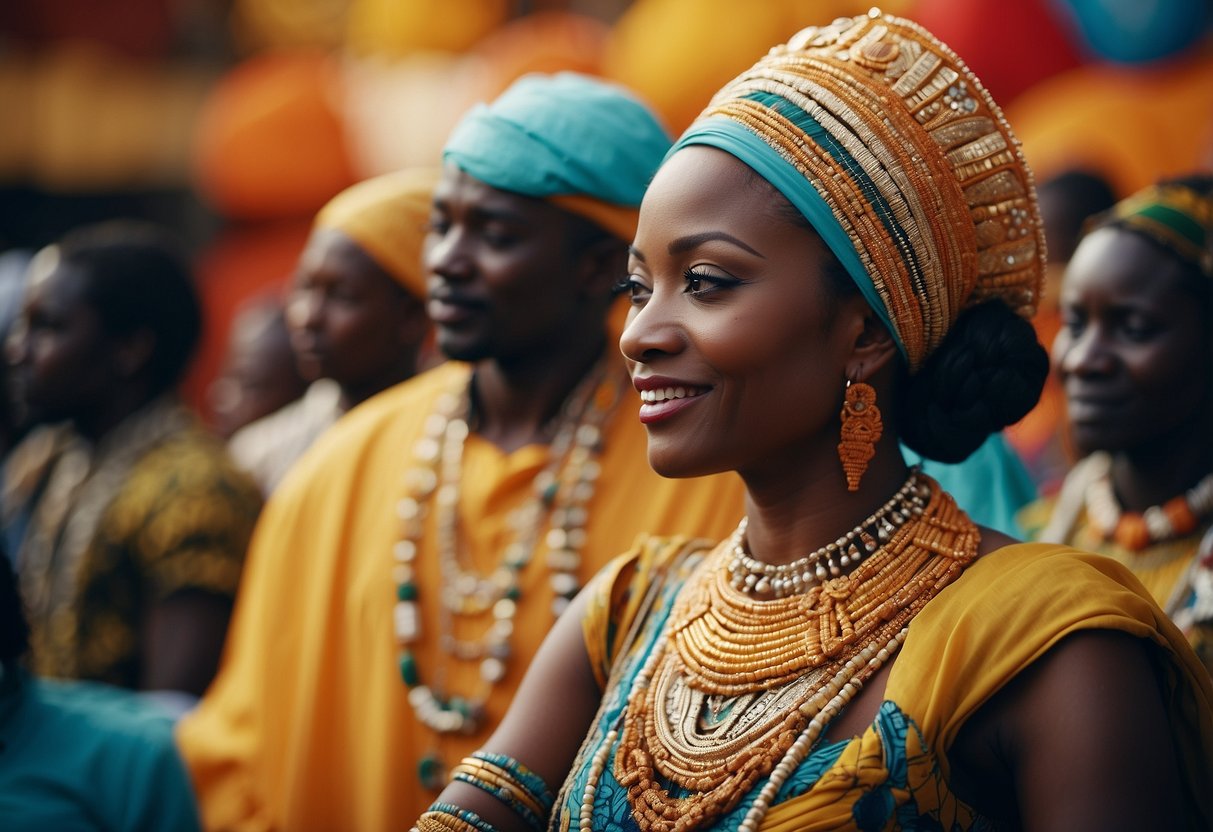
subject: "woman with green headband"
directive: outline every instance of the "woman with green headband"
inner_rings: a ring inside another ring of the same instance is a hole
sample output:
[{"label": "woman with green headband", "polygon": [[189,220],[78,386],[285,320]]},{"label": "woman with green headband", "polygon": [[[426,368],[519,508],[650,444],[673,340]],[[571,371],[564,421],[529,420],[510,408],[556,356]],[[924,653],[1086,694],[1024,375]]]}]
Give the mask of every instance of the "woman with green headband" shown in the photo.
[{"label": "woman with green headband", "polygon": [[961,59],[916,24],[873,13],[797,33],[720,91],[667,157],[645,195],[625,283],[633,306],[620,343],[639,393],[653,469],[673,478],[736,470],[746,485],[746,516],[722,543],[648,536],[601,573],[557,624],[487,747],[455,767],[451,785],[417,824],[418,830],[749,830],[1208,829],[1213,818],[1213,686],[1182,637],[1129,573],[1108,559],[1053,544],[1023,544],[974,523],[934,480],[904,462],[898,440],[931,460],[958,461],[1034,404],[1048,367],[1029,324],[1044,267],[1041,224],[1029,172],[1002,114]]},{"label": "woman with green headband", "polygon": [[1063,326],[1053,346],[1053,362],[1065,389],[1070,437],[1082,458],[1067,477],[1057,499],[1028,512],[1049,517],[1039,539],[1066,543],[1107,555],[1130,569],[1188,636],[1207,667],[1213,672],[1213,567],[1205,558],[1213,554],[1213,351],[1213,177],[1207,174],[1157,184],[1133,195],[1096,219],[1078,246],[1066,272],[1061,299]]}]

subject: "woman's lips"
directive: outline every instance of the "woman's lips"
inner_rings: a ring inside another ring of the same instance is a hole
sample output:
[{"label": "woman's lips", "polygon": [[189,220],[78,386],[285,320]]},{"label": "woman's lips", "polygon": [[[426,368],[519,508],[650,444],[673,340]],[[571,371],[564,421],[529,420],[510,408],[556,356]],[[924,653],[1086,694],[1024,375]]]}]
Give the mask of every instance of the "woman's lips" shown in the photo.
[{"label": "woman's lips", "polygon": [[682,385],[640,390],[641,404],[639,411],[639,418],[642,423],[648,425],[667,419],[697,402],[710,388]]}]

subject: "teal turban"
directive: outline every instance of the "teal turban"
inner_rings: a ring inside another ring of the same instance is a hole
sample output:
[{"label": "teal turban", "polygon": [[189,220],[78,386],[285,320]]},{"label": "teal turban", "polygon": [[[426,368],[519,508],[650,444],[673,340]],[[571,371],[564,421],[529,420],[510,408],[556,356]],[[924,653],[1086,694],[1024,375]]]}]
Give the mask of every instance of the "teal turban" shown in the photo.
[{"label": "teal turban", "polygon": [[[554,75],[533,74],[522,77],[490,104],[477,105],[457,124],[444,149],[443,159],[491,187],[537,198],[586,197],[609,206],[637,209],[649,183],[672,142],[652,112],[634,96],[619,86],[574,73],[565,72]],[[630,233],[592,211],[576,211],[576,203],[556,203],[588,216],[630,240]]]}]

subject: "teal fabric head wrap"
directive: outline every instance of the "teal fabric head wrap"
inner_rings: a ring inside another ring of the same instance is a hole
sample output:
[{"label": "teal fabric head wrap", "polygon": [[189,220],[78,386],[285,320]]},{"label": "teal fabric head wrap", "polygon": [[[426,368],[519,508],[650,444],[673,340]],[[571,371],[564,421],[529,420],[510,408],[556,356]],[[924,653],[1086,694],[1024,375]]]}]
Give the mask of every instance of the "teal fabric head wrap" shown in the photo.
[{"label": "teal fabric head wrap", "polygon": [[636,207],[670,145],[670,139],[649,109],[625,89],[585,76],[567,72],[554,75],[531,74],[519,79],[491,104],[475,106],[454,129],[444,149],[443,158],[476,179],[498,189],[540,198],[577,194],[621,206]]}]

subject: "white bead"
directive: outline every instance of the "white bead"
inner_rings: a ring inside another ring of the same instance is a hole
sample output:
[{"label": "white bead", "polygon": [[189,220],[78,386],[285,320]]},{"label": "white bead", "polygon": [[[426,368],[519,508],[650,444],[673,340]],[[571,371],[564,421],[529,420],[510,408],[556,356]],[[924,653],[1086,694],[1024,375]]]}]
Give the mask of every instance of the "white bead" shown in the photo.
[{"label": "white bead", "polygon": [[397,601],[394,607],[394,629],[397,640],[403,643],[414,643],[420,634],[419,612],[415,602],[411,601]]}]

